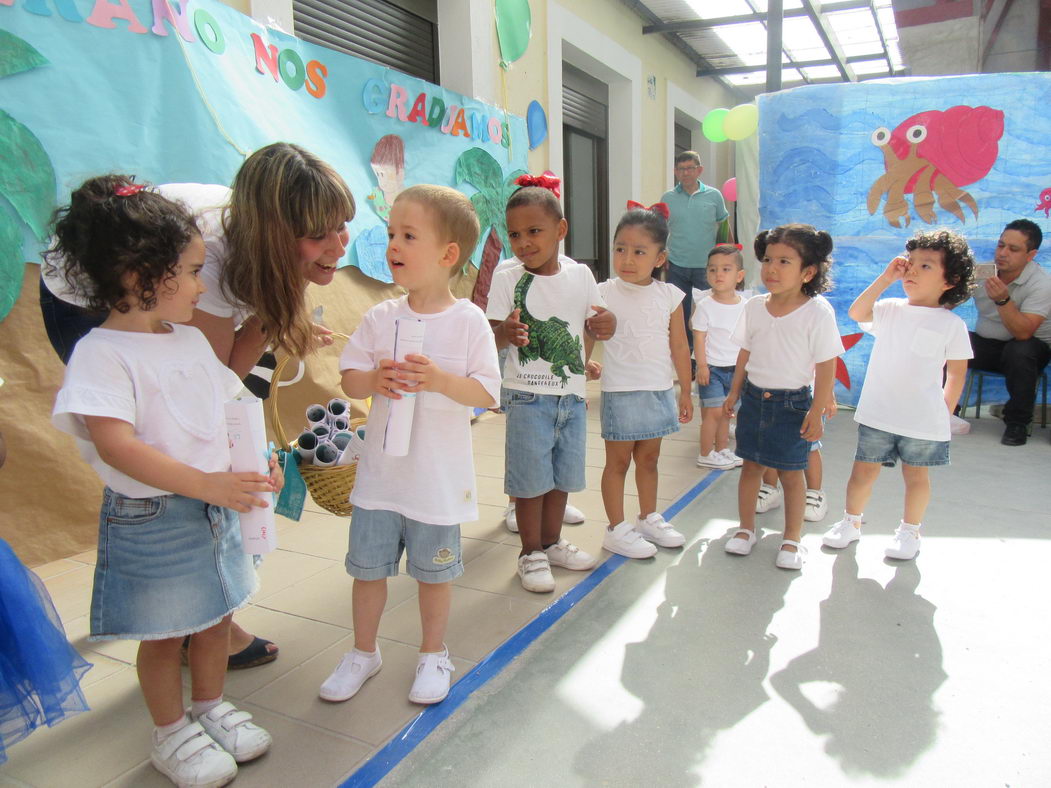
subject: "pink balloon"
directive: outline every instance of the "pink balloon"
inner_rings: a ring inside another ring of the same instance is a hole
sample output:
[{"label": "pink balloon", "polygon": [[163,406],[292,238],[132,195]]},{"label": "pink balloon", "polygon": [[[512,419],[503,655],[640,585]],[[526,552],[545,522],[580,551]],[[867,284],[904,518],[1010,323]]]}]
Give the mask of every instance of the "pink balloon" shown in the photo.
[{"label": "pink balloon", "polygon": [[721,189],[722,194],[727,202],[736,202],[737,198],[737,186],[736,177],[727,180],[723,185]]}]

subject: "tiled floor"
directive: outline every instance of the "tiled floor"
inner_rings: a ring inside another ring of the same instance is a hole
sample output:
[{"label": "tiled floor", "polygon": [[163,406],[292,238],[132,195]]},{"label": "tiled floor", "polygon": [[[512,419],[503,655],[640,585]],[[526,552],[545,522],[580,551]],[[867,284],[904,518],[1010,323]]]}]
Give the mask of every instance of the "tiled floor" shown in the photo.
[{"label": "tiled floor", "polygon": [[[281,521],[279,548],[260,568],[262,584],[254,606],[237,615],[241,626],[279,642],[282,656],[270,665],[229,674],[225,694],[275,735],[272,751],[261,760],[241,768],[237,785],[334,785],[345,779],[421,710],[407,700],[420,635],[415,582],[405,574],[389,582],[387,612],[379,629],[385,668],[350,701],[332,705],[317,698],[317,688],[352,643],[350,580],[342,567],[347,535],[347,521],[313,508],[299,522]],[[161,786],[170,784],[148,764],[150,722],[138,690],[134,666],[136,643],[125,641],[90,644],[86,638],[94,555],[91,551],[35,568],[48,587],[72,643],[94,664],[83,684],[92,710],[48,730],[39,731],[9,750],[10,761],[0,768],[0,785],[59,786]],[[462,525],[465,574],[454,583],[452,614],[447,639],[456,669],[455,680],[587,574],[555,569],[555,594],[539,595],[522,590],[515,571],[519,540],[503,526],[504,431],[502,417],[486,413],[473,427],[480,520]],[[565,527],[564,535],[587,551],[599,554],[604,518],[599,484],[604,457],[597,416],[598,386],[590,385],[587,489],[569,499],[589,516],[585,525]],[[697,421],[663,442],[659,508],[664,508],[706,473],[695,468]],[[634,480],[628,477],[626,511],[634,511]]]}]

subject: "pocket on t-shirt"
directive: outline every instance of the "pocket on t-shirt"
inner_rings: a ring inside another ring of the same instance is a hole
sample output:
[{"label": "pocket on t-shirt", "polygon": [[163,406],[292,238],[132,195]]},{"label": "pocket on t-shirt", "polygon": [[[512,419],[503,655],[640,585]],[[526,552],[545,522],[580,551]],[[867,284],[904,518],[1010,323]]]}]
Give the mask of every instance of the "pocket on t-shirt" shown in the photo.
[{"label": "pocket on t-shirt", "polygon": [[911,339],[910,350],[918,356],[925,358],[937,358],[944,355],[944,348],[945,340],[943,335],[930,329],[918,328]]},{"label": "pocket on t-shirt", "polygon": [[[431,354],[428,358],[446,372],[464,378],[467,374],[468,359],[466,355],[460,356]],[[435,392],[421,392],[420,397],[420,403],[422,407],[437,410],[454,412],[464,409],[465,406],[446,396]]]}]

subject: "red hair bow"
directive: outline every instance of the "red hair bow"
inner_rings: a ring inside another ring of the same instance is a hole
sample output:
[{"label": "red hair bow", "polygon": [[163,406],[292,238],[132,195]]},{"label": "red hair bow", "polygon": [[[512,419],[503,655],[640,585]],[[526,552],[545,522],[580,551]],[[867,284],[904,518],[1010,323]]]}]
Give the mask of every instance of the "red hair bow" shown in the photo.
[{"label": "red hair bow", "polygon": [[663,202],[659,202],[647,207],[636,201],[630,199],[627,203],[627,210],[637,209],[646,210],[659,214],[667,221],[670,217],[670,212],[667,204]]},{"label": "red hair bow", "polygon": [[140,192],[147,188],[145,184],[141,184],[130,183],[125,185],[114,187],[114,195],[124,197],[131,196]]},{"label": "red hair bow", "polygon": [[525,174],[516,179],[515,183],[520,186],[525,187],[539,187],[552,191],[556,197],[560,197],[560,188],[561,180],[552,172],[549,170],[538,176]]}]

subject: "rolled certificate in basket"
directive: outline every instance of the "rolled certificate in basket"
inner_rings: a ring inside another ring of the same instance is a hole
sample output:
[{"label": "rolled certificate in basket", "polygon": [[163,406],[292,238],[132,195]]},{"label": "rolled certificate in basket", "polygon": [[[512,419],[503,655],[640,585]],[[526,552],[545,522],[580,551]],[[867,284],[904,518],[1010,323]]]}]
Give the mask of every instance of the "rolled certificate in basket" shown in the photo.
[{"label": "rolled certificate in basket", "polygon": [[340,432],[349,430],[350,423],[346,417],[332,417],[329,423],[330,435],[333,435]]},{"label": "rolled certificate in basket", "polygon": [[[225,403],[226,423],[230,445],[231,467],[234,472],[252,472],[269,475],[269,455],[262,401],[255,398],[241,398]],[[253,506],[250,511],[239,515],[243,551],[250,555],[263,555],[277,548],[277,533],[274,521],[274,495],[269,492],[254,492],[253,495],[266,501],[266,508]]]},{"label": "rolled certificate in basket", "polygon": [[[408,454],[416,398],[416,394],[400,391],[401,399],[391,400],[385,430],[383,448],[384,453],[393,456],[404,456]],[[422,354],[425,321],[413,318],[400,318],[396,320],[395,361],[399,363],[403,362],[406,356],[412,354]]]},{"label": "rolled certificate in basket", "polygon": [[357,462],[364,451],[365,443],[365,427],[361,426],[351,433],[340,433],[340,435],[349,434],[350,439],[340,455],[337,465],[348,465]]},{"label": "rolled certificate in basket", "polygon": [[330,427],[324,423],[319,423],[311,426],[310,430],[317,436],[322,439],[330,437],[331,431]]},{"label": "rolled certificate in basket", "polygon": [[315,452],[320,440],[316,434],[308,430],[301,433],[297,439],[297,451],[304,463],[312,463]]},{"label": "rolled certificate in basket", "polygon": [[316,448],[312,464],[316,466],[325,467],[336,465],[340,452],[330,440],[322,440]]},{"label": "rolled certificate in basket", "polygon": [[334,398],[327,403],[328,424],[333,425],[336,419],[341,419],[349,424],[350,412],[350,403],[341,398]]},{"label": "rolled certificate in basket", "polygon": [[311,425],[327,422],[328,413],[324,405],[318,404],[313,404],[307,407],[305,414],[308,422]]},{"label": "rolled certificate in basket", "polygon": [[346,430],[341,430],[331,436],[330,440],[341,453],[350,442],[354,434]]}]

